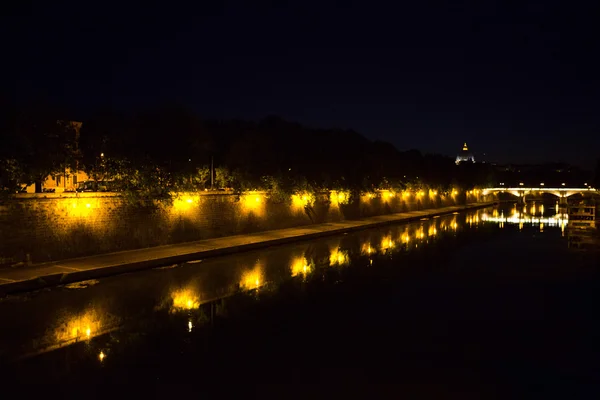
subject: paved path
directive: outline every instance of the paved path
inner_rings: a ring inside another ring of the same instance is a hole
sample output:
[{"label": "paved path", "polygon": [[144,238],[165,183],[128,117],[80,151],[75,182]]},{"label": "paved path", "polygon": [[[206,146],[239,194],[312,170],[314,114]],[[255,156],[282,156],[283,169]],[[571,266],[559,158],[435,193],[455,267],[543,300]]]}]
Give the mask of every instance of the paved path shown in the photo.
[{"label": "paved path", "polygon": [[366,219],[310,225],[301,227],[261,232],[252,234],[231,236],[163,246],[78,258],[26,267],[4,269],[0,270],[0,296],[16,292],[36,290],[41,288],[151,268],[211,257],[225,255],[245,250],[250,250],[302,240],[310,239],[383,225],[417,220],[421,218],[461,211],[466,209],[484,207],[493,203],[480,203],[464,206],[455,206],[379,216]]}]

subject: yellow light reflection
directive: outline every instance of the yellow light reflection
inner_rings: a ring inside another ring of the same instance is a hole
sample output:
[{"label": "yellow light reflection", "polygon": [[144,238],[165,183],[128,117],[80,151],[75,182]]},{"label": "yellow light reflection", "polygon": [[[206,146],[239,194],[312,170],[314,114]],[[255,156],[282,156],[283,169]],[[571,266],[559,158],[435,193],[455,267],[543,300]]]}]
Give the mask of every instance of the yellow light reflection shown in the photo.
[{"label": "yellow light reflection", "polygon": [[257,289],[264,284],[264,278],[263,267],[259,260],[252,270],[245,271],[242,275],[240,286],[247,290]]},{"label": "yellow light reflection", "polygon": [[408,231],[408,229],[402,236],[402,242],[405,243],[409,243],[410,239],[410,235]]},{"label": "yellow light reflection", "polygon": [[102,326],[102,319],[100,315],[96,310],[92,309],[80,315],[75,315],[68,317],[65,323],[60,325],[61,326],[54,331],[55,338],[58,342],[73,341],[86,340],[91,338],[99,333]]},{"label": "yellow light reflection", "polygon": [[387,236],[383,238],[381,242],[381,246],[382,250],[391,250],[394,246],[394,242],[391,237],[392,236]]},{"label": "yellow light reflection", "polygon": [[300,275],[304,275],[305,276],[312,272],[312,266],[304,256],[299,256],[301,257],[296,257],[292,259],[291,266],[291,273],[293,277]]},{"label": "yellow light reflection", "polygon": [[457,218],[455,217],[457,216],[453,217],[453,220],[451,224],[450,225],[452,229],[456,231],[458,227]]},{"label": "yellow light reflection", "polygon": [[428,231],[428,236],[436,236],[437,232],[435,225],[430,225]]},{"label": "yellow light reflection", "polygon": [[369,256],[375,252],[375,251],[369,242],[362,244],[361,249],[361,254]]},{"label": "yellow light reflection", "polygon": [[176,290],[171,293],[172,302],[172,306],[171,310],[172,312],[176,311],[197,309],[200,304],[200,299],[198,294],[193,290],[189,288],[184,289]]},{"label": "yellow light reflection", "polygon": [[335,249],[331,249],[330,254],[329,260],[331,266],[337,265],[339,266],[343,266],[349,264],[349,257],[347,251],[340,250],[339,248],[333,248]]}]

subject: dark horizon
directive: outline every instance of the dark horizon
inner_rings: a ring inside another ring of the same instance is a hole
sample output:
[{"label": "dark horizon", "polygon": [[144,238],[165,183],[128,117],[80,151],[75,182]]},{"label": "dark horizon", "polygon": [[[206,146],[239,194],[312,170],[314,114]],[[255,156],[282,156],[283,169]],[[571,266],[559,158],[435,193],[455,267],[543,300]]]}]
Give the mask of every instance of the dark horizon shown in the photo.
[{"label": "dark horizon", "polygon": [[535,164],[560,161],[591,169],[600,153],[598,98],[597,62],[591,51],[595,28],[592,9],[564,7],[557,0],[538,4],[526,2],[513,9],[493,2],[463,6],[441,2],[381,7],[350,2],[343,8],[329,4],[304,2],[281,7],[267,5],[247,6],[230,2],[194,9],[124,6],[87,9],[70,5],[21,5],[4,16],[2,35],[12,39],[5,52],[12,61],[4,78],[10,99],[25,101],[39,98],[66,107],[79,116],[103,107],[130,110],[170,102],[184,104],[204,118],[238,118],[254,120],[273,115],[311,127],[352,129],[372,140],[389,141],[400,150],[418,149],[424,153],[437,153],[454,157],[465,141],[480,160],[483,153],[487,162]]}]

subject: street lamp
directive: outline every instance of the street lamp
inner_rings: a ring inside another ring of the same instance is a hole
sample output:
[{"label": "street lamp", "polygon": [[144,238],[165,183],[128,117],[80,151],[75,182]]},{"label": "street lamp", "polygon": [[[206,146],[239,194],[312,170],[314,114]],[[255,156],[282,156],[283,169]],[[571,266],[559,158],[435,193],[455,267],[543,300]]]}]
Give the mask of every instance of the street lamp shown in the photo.
[{"label": "street lamp", "polygon": [[540,183],[540,186],[544,186],[544,183]]},{"label": "street lamp", "polygon": [[563,186],[565,186],[565,183],[560,184]]}]

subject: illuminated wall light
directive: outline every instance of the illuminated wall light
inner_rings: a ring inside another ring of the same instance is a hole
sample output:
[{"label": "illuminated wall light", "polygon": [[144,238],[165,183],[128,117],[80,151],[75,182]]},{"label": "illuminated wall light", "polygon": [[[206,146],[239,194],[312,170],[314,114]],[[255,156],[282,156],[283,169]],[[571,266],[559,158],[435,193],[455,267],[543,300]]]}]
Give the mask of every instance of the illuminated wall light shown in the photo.
[{"label": "illuminated wall light", "polygon": [[314,203],[315,199],[314,195],[304,192],[306,193],[299,193],[292,195],[292,208],[296,210],[297,211],[304,211],[305,207],[310,204]]},{"label": "illuminated wall light", "polygon": [[176,213],[186,213],[191,211],[195,209],[193,205],[195,199],[193,197],[185,196],[177,196],[173,201],[172,205],[171,210]]},{"label": "illuminated wall light", "polygon": [[262,201],[264,197],[263,195],[255,194],[245,194],[240,197],[241,210],[243,213],[250,214],[250,213],[260,217],[264,217],[266,213],[266,205],[264,201]]},{"label": "illuminated wall light", "polygon": [[330,194],[330,202],[334,205],[347,204],[349,200],[349,192],[339,191],[331,191]]}]

